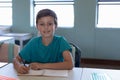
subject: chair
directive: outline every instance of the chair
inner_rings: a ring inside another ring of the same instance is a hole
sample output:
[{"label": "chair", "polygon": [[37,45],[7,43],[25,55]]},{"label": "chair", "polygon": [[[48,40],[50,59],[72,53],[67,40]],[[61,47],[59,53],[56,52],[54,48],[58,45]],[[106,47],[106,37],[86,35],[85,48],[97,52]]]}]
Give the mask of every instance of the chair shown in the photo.
[{"label": "chair", "polygon": [[70,43],[70,45],[72,49],[72,53],[74,65],[76,67],[80,67],[81,56],[81,52],[80,48],[76,45],[72,43]]},{"label": "chair", "polygon": [[21,48],[17,45],[12,43],[8,43],[0,42],[0,62],[6,62],[11,63],[13,61],[14,55],[15,57],[18,53],[20,49]]}]

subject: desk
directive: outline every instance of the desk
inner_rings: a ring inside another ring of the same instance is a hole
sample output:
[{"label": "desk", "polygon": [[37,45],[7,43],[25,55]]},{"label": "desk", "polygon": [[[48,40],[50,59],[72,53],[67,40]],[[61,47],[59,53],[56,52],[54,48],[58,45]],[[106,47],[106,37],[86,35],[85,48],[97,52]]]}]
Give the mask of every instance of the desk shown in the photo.
[{"label": "desk", "polygon": [[0,42],[13,43],[14,43],[14,37],[12,37],[0,36]]},{"label": "desk", "polygon": [[68,74],[70,76],[66,77],[52,77],[38,76],[28,76],[30,77],[26,76],[17,76],[16,70],[13,68],[13,64],[11,63],[7,65],[2,68],[0,68],[0,75],[2,75],[10,77],[17,78],[21,80],[80,80],[81,78],[82,73],[81,75],[82,71],[82,68],[73,68],[73,70],[70,70]]},{"label": "desk", "polygon": [[[120,70],[106,69],[90,68],[83,68],[83,71],[81,80],[120,80]],[[99,79],[93,79],[93,78],[92,74],[96,75],[96,78],[98,75]],[[99,78],[103,77],[104,74],[106,77],[107,78],[101,79]]]},{"label": "desk", "polygon": [[5,62],[0,62],[0,68],[1,68],[7,65],[9,63]]},{"label": "desk", "polygon": [[[66,79],[66,77],[52,77],[38,76],[28,76],[30,77],[26,76],[17,76],[16,70],[13,68],[13,64],[11,63],[1,68],[0,69],[0,75],[2,75],[10,77],[19,78],[21,80],[120,80],[120,75],[119,77],[120,73],[120,70],[106,69],[91,68],[72,68],[74,69],[69,71],[69,75]],[[91,74],[94,74],[92,73],[101,74],[105,74],[110,78],[106,79],[93,79],[91,78]]]},{"label": "desk", "polygon": [[2,35],[5,36],[14,37],[16,41],[17,40],[20,41],[20,49],[24,48],[23,47],[23,41],[30,39],[32,36],[32,34],[30,33],[7,33]]}]

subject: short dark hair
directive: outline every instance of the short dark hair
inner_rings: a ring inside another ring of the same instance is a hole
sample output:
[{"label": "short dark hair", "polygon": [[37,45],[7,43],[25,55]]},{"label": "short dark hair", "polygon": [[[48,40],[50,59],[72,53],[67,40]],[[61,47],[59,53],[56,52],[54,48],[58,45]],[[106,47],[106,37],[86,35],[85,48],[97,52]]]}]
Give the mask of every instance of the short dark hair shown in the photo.
[{"label": "short dark hair", "polygon": [[36,19],[36,24],[37,24],[39,19],[46,16],[50,16],[54,18],[54,22],[56,26],[58,25],[57,21],[57,17],[56,13],[52,10],[48,9],[44,9],[40,10],[37,14]]}]

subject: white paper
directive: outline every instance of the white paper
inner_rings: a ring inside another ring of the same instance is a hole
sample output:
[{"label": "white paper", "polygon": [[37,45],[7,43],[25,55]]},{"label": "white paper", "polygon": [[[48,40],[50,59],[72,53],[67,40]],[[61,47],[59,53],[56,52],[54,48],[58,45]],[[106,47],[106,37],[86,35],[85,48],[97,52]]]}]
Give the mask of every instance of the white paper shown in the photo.
[{"label": "white paper", "polygon": [[56,76],[63,77],[67,77],[68,75],[68,70],[44,70],[44,75],[47,76]]},{"label": "white paper", "polygon": [[31,68],[28,74],[19,74],[18,72],[19,77],[21,75],[28,75],[33,76],[37,75],[38,77],[38,75],[43,76],[54,76],[58,77],[56,76],[61,77],[68,77],[68,70],[52,70],[48,69],[40,70],[33,70]]}]

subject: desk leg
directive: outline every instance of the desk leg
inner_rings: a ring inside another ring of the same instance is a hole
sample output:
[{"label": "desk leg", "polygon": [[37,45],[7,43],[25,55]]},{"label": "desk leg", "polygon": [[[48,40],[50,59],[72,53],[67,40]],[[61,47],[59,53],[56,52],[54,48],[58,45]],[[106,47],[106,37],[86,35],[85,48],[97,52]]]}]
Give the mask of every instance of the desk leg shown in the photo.
[{"label": "desk leg", "polygon": [[24,41],[20,40],[20,51],[23,47],[23,42]]}]

